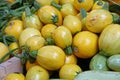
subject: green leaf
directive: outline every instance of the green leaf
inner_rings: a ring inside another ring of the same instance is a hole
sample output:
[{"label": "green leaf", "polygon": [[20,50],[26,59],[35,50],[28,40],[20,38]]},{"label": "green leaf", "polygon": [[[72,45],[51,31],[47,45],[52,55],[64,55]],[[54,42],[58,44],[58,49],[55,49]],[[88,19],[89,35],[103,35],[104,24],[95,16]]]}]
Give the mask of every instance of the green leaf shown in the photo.
[{"label": "green leaf", "polygon": [[34,6],[36,10],[37,10],[41,7],[39,3],[36,1],[34,1]]},{"label": "green leaf", "polygon": [[36,59],[30,56],[29,55],[28,61],[29,59],[30,63],[34,63]]},{"label": "green leaf", "polygon": [[8,45],[14,42],[17,42],[16,38],[14,36],[4,35],[3,35],[2,39],[3,39],[2,41],[5,45],[10,46]]},{"label": "green leaf", "polygon": [[6,35],[6,40],[10,41],[11,42],[17,42],[16,38],[13,36]]},{"label": "green leaf", "polygon": [[0,31],[3,33],[6,26],[8,22],[8,20],[0,20]]},{"label": "green leaf", "polygon": [[111,13],[113,17],[113,23],[119,24],[120,22],[120,16],[119,15],[115,13]]},{"label": "green leaf", "polygon": [[[14,53],[14,51],[15,51],[20,48],[16,48],[12,50],[11,50],[5,55],[0,59],[0,65],[6,58],[7,57]],[[16,57],[20,58],[22,57],[18,56]]]},{"label": "green leaf", "polygon": [[109,8],[110,11],[113,12],[120,14],[120,6],[115,4],[113,6],[112,4]]},{"label": "green leaf", "polygon": [[25,10],[26,16],[28,17],[32,15],[32,14],[29,7],[28,6]]},{"label": "green leaf", "polygon": [[29,53],[31,57],[35,58],[36,59],[38,51],[39,50],[34,50]]},{"label": "green leaf", "polygon": [[22,50],[22,54],[21,52],[22,56],[21,54],[21,60],[22,64],[25,64],[28,58],[28,52],[27,54],[26,50]]},{"label": "green leaf", "polygon": [[39,3],[35,1],[34,0],[33,6],[31,8],[31,13],[33,14],[41,7]]}]

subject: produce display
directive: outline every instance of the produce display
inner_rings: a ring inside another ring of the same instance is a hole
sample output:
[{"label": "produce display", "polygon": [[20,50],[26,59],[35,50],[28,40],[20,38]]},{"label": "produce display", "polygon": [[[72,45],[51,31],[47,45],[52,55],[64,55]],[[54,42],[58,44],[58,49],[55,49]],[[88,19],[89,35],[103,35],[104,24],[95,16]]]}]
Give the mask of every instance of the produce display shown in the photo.
[{"label": "produce display", "polygon": [[6,76],[5,75],[5,80],[120,80],[120,22],[120,0],[0,0],[0,64],[5,62],[9,59],[13,57],[19,58],[23,67],[23,73],[14,72],[10,73]]}]

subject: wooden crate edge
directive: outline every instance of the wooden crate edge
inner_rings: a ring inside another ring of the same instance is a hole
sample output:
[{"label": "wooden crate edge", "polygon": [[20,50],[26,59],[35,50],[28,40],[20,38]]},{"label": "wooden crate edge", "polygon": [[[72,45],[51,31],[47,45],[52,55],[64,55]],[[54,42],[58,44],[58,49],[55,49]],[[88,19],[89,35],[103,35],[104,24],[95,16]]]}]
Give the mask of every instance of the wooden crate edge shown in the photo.
[{"label": "wooden crate edge", "polygon": [[6,61],[1,64],[0,65],[0,80],[5,80],[5,78],[9,73],[16,72],[20,72],[21,73],[23,69],[22,70],[22,65],[20,59],[16,57],[14,57],[10,58],[10,59]]}]

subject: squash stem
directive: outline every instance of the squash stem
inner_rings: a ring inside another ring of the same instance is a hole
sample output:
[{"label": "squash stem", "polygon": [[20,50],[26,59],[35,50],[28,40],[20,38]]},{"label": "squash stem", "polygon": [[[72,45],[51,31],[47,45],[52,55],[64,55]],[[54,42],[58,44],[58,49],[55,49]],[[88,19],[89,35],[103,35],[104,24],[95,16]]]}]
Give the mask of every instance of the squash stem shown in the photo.
[{"label": "squash stem", "polygon": [[36,59],[38,51],[39,50],[34,50],[29,53],[31,57],[35,58]]},{"label": "squash stem", "polygon": [[81,71],[77,71],[76,73],[77,75],[76,76],[81,73]]},{"label": "squash stem", "polygon": [[62,6],[58,4],[54,1],[52,1],[51,4],[53,6],[59,10],[61,10]]},{"label": "squash stem", "polygon": [[109,10],[109,3],[107,2],[106,1],[103,7],[103,9],[108,10]]},{"label": "squash stem", "polygon": [[80,8],[80,13],[82,17],[83,20],[87,15],[87,12],[86,11],[83,7],[81,10]]},{"label": "squash stem", "polygon": [[84,0],[78,0],[79,4],[80,3],[84,2]]},{"label": "squash stem", "polygon": [[54,45],[55,43],[54,39],[50,37],[47,37],[46,40],[47,44],[50,45]]},{"label": "squash stem", "polygon": [[103,1],[99,0],[97,4],[97,5],[102,6],[103,5]]},{"label": "squash stem", "polygon": [[57,15],[53,15],[52,17],[52,21],[53,23],[57,23],[58,21],[58,16]]},{"label": "squash stem", "polygon": [[64,50],[66,54],[71,55],[72,53],[72,47],[71,46],[67,46]]},{"label": "squash stem", "polygon": [[100,50],[98,53],[98,54],[103,55],[107,57],[109,57],[108,54],[110,54],[104,51],[105,50]]},{"label": "squash stem", "polygon": [[26,16],[28,17],[32,15],[32,14],[29,7],[28,6],[25,10]]}]

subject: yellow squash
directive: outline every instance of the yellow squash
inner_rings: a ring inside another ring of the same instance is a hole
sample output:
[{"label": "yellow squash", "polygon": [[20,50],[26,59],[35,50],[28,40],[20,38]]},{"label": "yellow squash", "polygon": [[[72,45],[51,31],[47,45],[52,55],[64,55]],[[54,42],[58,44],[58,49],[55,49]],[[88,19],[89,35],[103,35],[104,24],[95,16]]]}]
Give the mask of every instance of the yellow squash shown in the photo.
[{"label": "yellow squash", "polygon": [[47,24],[43,26],[41,30],[41,35],[45,38],[52,37],[52,35],[57,27],[56,25],[52,24]]},{"label": "yellow squash", "polygon": [[[71,45],[72,45],[72,35],[69,29],[64,26],[60,26],[55,30],[53,34],[53,38],[55,40],[55,44],[63,49],[65,49],[65,50],[67,54],[70,54],[73,53],[71,52],[71,49],[69,50],[69,48],[71,48]],[[70,51],[70,52],[69,51]]]},{"label": "yellow squash", "polygon": [[64,18],[66,15],[76,15],[77,14],[77,10],[76,9],[72,3],[67,3],[62,5],[61,13]]},{"label": "yellow squash", "polygon": [[63,23],[63,25],[69,29],[71,31],[72,35],[76,34],[77,32],[81,31],[82,27],[82,23],[81,22],[78,18],[78,17],[72,15],[68,15],[64,18]]},{"label": "yellow squash", "polygon": [[83,59],[88,58],[89,58],[93,56],[97,53],[98,49],[98,36],[96,34],[89,31],[83,31],[78,33],[74,36],[73,41],[73,50],[75,55],[80,58],[85,58]]},{"label": "yellow squash", "polygon": [[40,65],[37,63],[37,61],[32,62],[32,64],[28,59],[25,64],[26,71],[27,71],[34,66]]},{"label": "yellow squash", "polygon": [[[17,42],[14,42],[9,45],[9,50],[13,50],[17,48],[19,48],[19,46]],[[13,52],[15,54],[20,53],[20,49],[18,49]]]},{"label": "yellow squash", "polygon": [[27,28],[23,30],[20,35],[19,40],[19,44],[20,46],[25,45],[26,40],[31,37],[35,35],[37,35],[41,36],[41,34],[39,30],[34,28]]},{"label": "yellow squash", "polygon": [[74,0],[74,5],[77,10],[80,11],[80,9],[85,8],[87,10],[85,11],[90,11],[93,5],[94,1],[95,0]]},{"label": "yellow squash", "polygon": [[45,24],[50,24],[53,23],[51,24],[61,25],[62,23],[62,16],[59,10],[58,10],[54,7],[49,5],[48,7],[48,5],[46,6],[41,7],[38,11],[38,15],[41,21]]},{"label": "yellow squash", "polygon": [[[9,49],[8,48],[4,43],[0,42],[0,59],[9,52]],[[6,59],[4,61],[8,59],[9,57],[10,56],[6,57]]]},{"label": "yellow squash", "polygon": [[23,30],[23,22],[20,20],[13,20],[9,22],[5,29],[5,33],[8,35],[12,35],[13,36],[18,40],[20,35]]},{"label": "yellow squash", "polygon": [[5,80],[26,80],[24,75],[21,73],[9,73],[5,78]]},{"label": "yellow squash", "polygon": [[40,21],[38,16],[35,14],[31,14],[33,15],[28,16],[27,15],[23,21],[24,25],[24,28],[35,28],[39,30],[41,29],[43,25],[41,21]]},{"label": "yellow squash", "polygon": [[62,5],[68,3],[72,3],[73,5],[74,0],[60,0],[60,4]]},{"label": "yellow squash", "polygon": [[65,54],[63,50],[59,47],[58,46],[48,45],[49,46],[45,46],[39,49],[38,51],[36,61],[37,59],[38,64],[45,68],[45,69],[55,71],[53,70],[58,70],[59,69],[64,65],[65,61]]},{"label": "yellow squash", "polygon": [[47,24],[43,26],[41,30],[41,34],[45,39],[47,43],[45,44],[54,44],[54,41],[52,36],[54,32],[57,27],[56,25],[52,24]]},{"label": "yellow squash", "polygon": [[53,6],[59,10],[60,10],[61,13],[63,17],[67,16],[68,15],[76,15],[78,11],[76,9],[72,3],[66,3],[62,5],[57,4],[54,2],[53,1],[51,5]]},{"label": "yellow squash", "polygon": [[26,80],[49,80],[49,75],[48,71],[40,66],[37,65],[32,67],[27,71],[26,76]]},{"label": "yellow squash", "polygon": [[77,64],[77,57],[73,54],[69,55],[66,55],[65,64]]},{"label": "yellow squash", "polygon": [[26,40],[26,44],[30,49],[31,51],[36,50],[37,50],[43,46],[45,45],[45,40],[42,36],[38,35],[33,35],[35,36],[32,36]]},{"label": "yellow squash", "polygon": [[64,65],[63,65],[59,72],[59,75],[60,79],[70,80],[74,80],[75,77],[81,72],[82,72],[82,70],[78,65],[74,64],[66,64]]},{"label": "yellow squash", "polygon": [[51,5],[51,2],[54,1],[57,3],[59,3],[59,0],[35,0],[42,6]]},{"label": "yellow squash", "polygon": [[96,9],[98,10],[93,10],[87,15],[85,24],[87,29],[92,32],[97,33],[101,33],[102,31],[105,27],[113,22],[113,18],[111,14],[108,10],[100,9]]},{"label": "yellow squash", "polygon": [[106,56],[111,56],[112,55],[119,54],[120,52],[120,48],[119,50],[120,46],[120,25],[118,24],[111,24],[107,26],[100,35],[99,40],[99,47],[100,53]]}]

